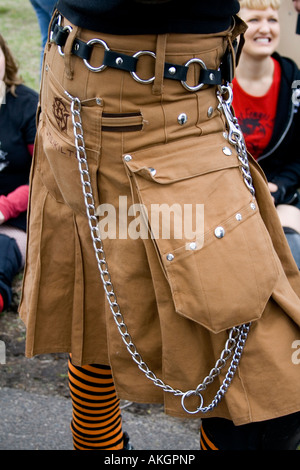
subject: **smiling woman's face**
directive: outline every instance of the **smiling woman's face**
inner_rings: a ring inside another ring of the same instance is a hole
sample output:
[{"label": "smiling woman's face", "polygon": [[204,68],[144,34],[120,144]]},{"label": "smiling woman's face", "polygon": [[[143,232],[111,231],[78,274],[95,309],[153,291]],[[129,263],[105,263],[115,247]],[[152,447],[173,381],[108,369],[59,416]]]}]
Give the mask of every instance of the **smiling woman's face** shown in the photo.
[{"label": "smiling woman's face", "polygon": [[278,11],[270,7],[263,10],[258,10],[243,8],[240,9],[239,15],[247,24],[248,28],[245,34],[245,43],[243,49],[243,53],[250,55],[257,58],[258,57],[263,58],[271,55],[276,49],[279,43],[280,33],[279,16]]},{"label": "smiling woman's face", "polygon": [[0,81],[2,81],[4,80],[5,72],[5,57],[3,52],[1,48],[0,49]]}]

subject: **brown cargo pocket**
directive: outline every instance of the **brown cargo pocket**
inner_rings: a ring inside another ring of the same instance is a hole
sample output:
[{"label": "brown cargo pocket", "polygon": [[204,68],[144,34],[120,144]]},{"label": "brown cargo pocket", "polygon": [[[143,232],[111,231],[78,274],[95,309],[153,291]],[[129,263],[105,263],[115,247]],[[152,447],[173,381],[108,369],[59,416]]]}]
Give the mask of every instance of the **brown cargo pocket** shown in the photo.
[{"label": "brown cargo pocket", "polygon": [[[262,220],[256,203],[243,181],[235,149],[226,142],[222,134],[214,134],[153,147],[124,156],[124,163],[131,181],[133,194],[141,205],[149,228],[149,235],[153,239],[162,267],[170,285],[176,310],[180,314],[202,325],[213,332],[218,332],[246,322],[253,321],[260,317],[277,281],[279,273],[276,257],[271,240]],[[197,208],[202,208],[202,221],[193,220],[197,215]],[[161,216],[162,227],[157,228],[158,212]],[[185,229],[188,222],[189,230]]]},{"label": "brown cargo pocket", "polygon": [[[72,121],[71,106],[71,101],[53,75],[49,69],[47,73],[43,94],[41,115],[37,134],[38,154],[38,169],[42,179],[50,194],[59,202],[67,204],[75,212],[85,213],[85,208],[82,190],[82,186],[75,145],[74,128]],[[101,124],[102,106],[97,98],[81,101],[81,117],[86,154],[96,207],[99,203],[97,187],[97,176],[99,164],[101,143]]]}]

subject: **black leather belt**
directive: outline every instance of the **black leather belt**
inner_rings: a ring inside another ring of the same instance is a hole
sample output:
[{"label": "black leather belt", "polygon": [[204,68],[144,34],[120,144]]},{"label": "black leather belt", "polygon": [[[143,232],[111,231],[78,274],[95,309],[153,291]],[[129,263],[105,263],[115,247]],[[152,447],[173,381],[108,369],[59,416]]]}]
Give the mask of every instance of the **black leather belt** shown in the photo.
[{"label": "black leather belt", "polygon": [[[110,50],[105,41],[97,38],[85,42],[78,38],[74,38],[71,50],[72,54],[82,59],[87,67],[94,72],[99,72],[108,67],[126,71],[130,73],[137,82],[145,84],[150,83],[156,78],[142,79],[136,75],[137,64],[140,56],[145,55],[149,55],[156,59],[155,53],[150,51],[139,51],[132,56],[114,51]],[[169,63],[165,63],[164,68],[164,78],[180,81],[184,87],[190,91],[197,91],[204,85],[220,85],[225,82],[231,82],[232,78],[233,63],[231,53],[228,51],[223,58],[222,64],[218,70],[208,69],[203,61],[198,58],[193,58],[183,65]],[[59,51],[62,56],[64,55],[63,50],[72,27],[68,26],[61,26],[61,19],[59,14],[57,21],[55,18],[51,27],[50,41],[55,43],[59,47]],[[189,67],[193,63],[198,63],[200,67],[199,83],[195,86],[191,86],[186,83],[187,75]],[[103,46],[104,50],[104,56],[102,64],[97,67],[91,66],[90,61],[93,49],[96,44]]]}]

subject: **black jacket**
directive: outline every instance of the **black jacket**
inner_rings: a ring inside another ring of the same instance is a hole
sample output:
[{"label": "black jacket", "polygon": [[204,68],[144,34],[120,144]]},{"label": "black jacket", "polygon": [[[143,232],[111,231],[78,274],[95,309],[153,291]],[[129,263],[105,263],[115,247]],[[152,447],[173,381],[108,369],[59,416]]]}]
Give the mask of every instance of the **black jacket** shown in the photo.
[{"label": "black jacket", "polygon": [[[32,159],[31,155],[28,149],[28,145],[34,143],[36,131],[36,113],[38,102],[38,93],[25,85],[21,84],[16,87],[16,96],[12,95],[10,91],[6,93],[6,100],[0,109],[0,195],[6,196],[20,186],[25,185],[29,183],[29,176]],[[26,212],[22,212],[18,217],[9,219],[9,225],[20,228],[22,230],[26,231]]]},{"label": "black jacket", "polygon": [[291,59],[283,57],[276,53],[272,55],[279,63],[281,67],[281,80],[277,110],[274,128],[271,139],[262,156],[258,157],[258,162],[264,171],[269,182],[273,182],[277,184],[279,188],[277,192],[272,194],[275,198],[276,205],[280,203],[297,203],[297,197],[296,191],[300,186],[300,79],[300,71],[297,66]]},{"label": "black jacket", "polygon": [[236,15],[239,10],[239,0],[213,0],[209,1],[199,0],[158,0],[91,0],[87,1],[79,0],[58,0],[57,7],[61,14],[74,24],[83,28],[111,34],[147,34],[170,33],[211,33],[225,30],[230,26],[232,16]]}]

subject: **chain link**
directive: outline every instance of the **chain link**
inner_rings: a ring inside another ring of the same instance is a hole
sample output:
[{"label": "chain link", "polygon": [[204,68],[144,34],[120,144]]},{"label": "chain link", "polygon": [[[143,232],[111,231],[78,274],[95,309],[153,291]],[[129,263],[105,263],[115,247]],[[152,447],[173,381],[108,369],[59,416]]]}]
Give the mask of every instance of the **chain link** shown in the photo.
[{"label": "chain link", "polygon": [[[98,225],[98,222],[89,172],[81,116],[81,103],[78,97],[74,97],[65,91],[66,94],[71,101],[71,112],[76,151],[86,211],[96,258],[99,271],[110,309],[122,339],[130,355],[138,367],[153,384],[159,387],[164,391],[181,397],[181,404],[184,410],[190,414],[195,414],[199,412],[206,413],[216,407],[226,392],[233,379],[243,351],[250,327],[250,323],[238,326],[231,329],[223,351],[208,375],[204,379],[195,389],[184,392],[166,384],[152,372],[138,351],[129,333],[118,303],[110,275],[102,241]],[[224,380],[211,403],[207,406],[203,406],[203,398],[202,393],[220,374],[232,354],[233,356]],[[185,405],[185,400],[192,395],[199,397],[200,405],[193,411],[188,410]]]},{"label": "chain link", "polygon": [[[241,169],[244,181],[252,196],[256,195],[255,194],[255,190],[252,183],[252,179],[249,165],[247,153],[246,146],[243,134],[238,122],[237,118],[233,115],[231,105],[232,107],[233,93],[232,88],[228,85],[223,85],[218,87],[217,97],[219,101],[219,105],[223,112],[226,119],[227,126],[228,130],[228,141],[235,146],[237,153],[238,159],[241,164]],[[225,95],[227,95],[227,99],[225,99]]]}]

